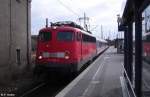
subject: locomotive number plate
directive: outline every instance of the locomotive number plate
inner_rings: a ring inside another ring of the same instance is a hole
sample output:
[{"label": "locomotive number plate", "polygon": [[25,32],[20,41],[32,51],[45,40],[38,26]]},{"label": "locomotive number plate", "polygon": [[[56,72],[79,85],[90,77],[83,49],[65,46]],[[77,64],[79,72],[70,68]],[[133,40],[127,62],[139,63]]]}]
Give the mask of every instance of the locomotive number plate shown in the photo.
[{"label": "locomotive number plate", "polygon": [[60,52],[54,53],[44,52],[43,55],[44,58],[50,58],[48,57],[55,58],[64,58],[65,54],[66,53]]},{"label": "locomotive number plate", "polygon": [[57,55],[58,58],[64,58],[65,54],[66,53],[61,52],[58,52]]}]

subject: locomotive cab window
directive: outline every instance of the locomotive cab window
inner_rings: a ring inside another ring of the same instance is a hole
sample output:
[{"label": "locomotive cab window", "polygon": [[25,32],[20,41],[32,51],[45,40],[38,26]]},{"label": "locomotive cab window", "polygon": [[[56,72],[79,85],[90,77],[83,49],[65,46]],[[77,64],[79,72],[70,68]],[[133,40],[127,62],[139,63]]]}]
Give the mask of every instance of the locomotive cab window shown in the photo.
[{"label": "locomotive cab window", "polygon": [[57,40],[62,41],[72,41],[73,39],[73,32],[58,32],[57,35]]},{"label": "locomotive cab window", "polygon": [[50,41],[51,39],[51,33],[49,32],[40,32],[39,36],[39,40],[44,41]]}]

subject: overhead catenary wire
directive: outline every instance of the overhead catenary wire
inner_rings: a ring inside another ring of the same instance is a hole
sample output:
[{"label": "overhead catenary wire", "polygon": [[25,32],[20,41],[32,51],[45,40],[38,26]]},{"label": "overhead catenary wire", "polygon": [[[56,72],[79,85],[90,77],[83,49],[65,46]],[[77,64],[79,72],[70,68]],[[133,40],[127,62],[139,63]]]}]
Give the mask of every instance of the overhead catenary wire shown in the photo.
[{"label": "overhead catenary wire", "polygon": [[[79,14],[74,11],[70,6],[66,5],[66,3],[61,0],[57,0],[59,4],[60,4],[64,7],[70,12],[78,17],[77,21],[78,20],[79,20],[78,24],[79,22],[81,26],[81,23],[79,19],[80,18],[81,18]],[[86,21],[84,20],[84,28],[88,30],[86,23]],[[89,19],[89,18],[85,16],[85,12],[84,15],[84,19],[86,19],[88,19],[87,23],[88,22],[89,24]],[[80,10],[81,12],[83,11],[79,8],[76,9]],[[73,2],[74,1],[70,1],[71,5]],[[88,26],[90,30],[90,23]],[[67,0],[67,1],[68,1],[69,0]]]},{"label": "overhead catenary wire", "polygon": [[[76,7],[79,11],[83,13],[82,9],[76,6]],[[74,1],[72,0],[68,0],[66,1],[71,1],[69,2],[74,4]]]},{"label": "overhead catenary wire", "polygon": [[64,4],[61,0],[57,0],[58,2],[70,12],[77,16],[78,18],[79,16],[79,14],[75,12],[73,11],[75,10],[73,10],[68,6]]},{"label": "overhead catenary wire", "polygon": [[99,25],[90,25],[95,27],[91,28],[90,32],[91,31],[93,31],[98,28]]}]

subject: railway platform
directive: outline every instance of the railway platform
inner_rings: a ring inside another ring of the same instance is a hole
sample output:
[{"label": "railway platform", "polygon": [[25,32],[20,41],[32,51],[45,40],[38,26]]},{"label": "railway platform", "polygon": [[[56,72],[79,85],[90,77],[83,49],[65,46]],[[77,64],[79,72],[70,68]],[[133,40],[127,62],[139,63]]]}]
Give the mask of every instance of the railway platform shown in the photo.
[{"label": "railway platform", "polygon": [[108,49],[100,56],[85,70],[75,79],[67,86],[54,97],[123,97],[122,89],[120,81],[120,77],[123,75],[122,70],[123,72],[123,68],[121,64],[122,64],[124,59],[123,58],[123,54],[117,54],[117,49],[113,48],[115,47],[111,47]]}]

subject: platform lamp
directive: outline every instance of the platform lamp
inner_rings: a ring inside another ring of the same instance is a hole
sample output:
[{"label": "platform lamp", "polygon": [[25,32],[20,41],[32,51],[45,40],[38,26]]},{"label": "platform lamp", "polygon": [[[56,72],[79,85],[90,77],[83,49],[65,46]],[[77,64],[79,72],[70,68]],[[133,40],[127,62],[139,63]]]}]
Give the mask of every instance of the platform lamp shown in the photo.
[{"label": "platform lamp", "polygon": [[[117,22],[118,30],[119,32],[119,27],[121,19],[120,16],[120,14],[117,14]],[[118,41],[118,37],[119,39],[118,34],[117,32],[116,37],[116,47],[117,47]],[[119,49],[117,49],[117,50],[118,50]]]},{"label": "platform lamp", "polygon": [[117,14],[117,18],[118,28],[118,32],[119,30],[119,26],[121,22],[121,19],[120,14]]},{"label": "platform lamp", "polygon": [[[121,18],[119,13],[118,15],[117,13],[117,21],[118,31],[120,31]],[[117,54],[119,52],[118,45],[119,40],[119,36],[117,32],[116,42]]]},{"label": "platform lamp", "polygon": [[123,31],[127,30],[127,26],[123,25],[122,24],[124,20],[124,19],[120,17],[120,14],[117,14],[117,19],[118,27],[118,31]]}]

